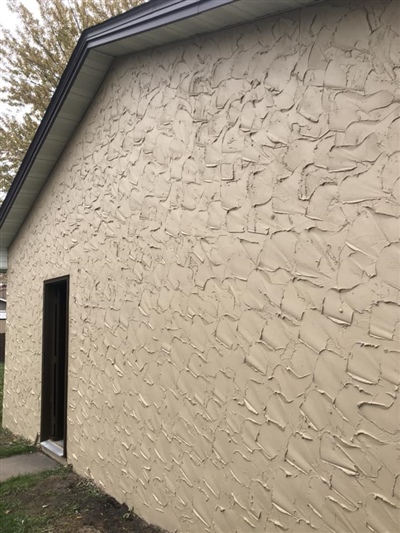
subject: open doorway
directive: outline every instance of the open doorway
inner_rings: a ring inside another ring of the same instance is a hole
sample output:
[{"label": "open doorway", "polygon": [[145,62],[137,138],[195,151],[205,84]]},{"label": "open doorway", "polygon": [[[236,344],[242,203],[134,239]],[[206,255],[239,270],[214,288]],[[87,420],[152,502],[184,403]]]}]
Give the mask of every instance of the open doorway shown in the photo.
[{"label": "open doorway", "polygon": [[67,401],[68,353],[68,321],[69,276],[46,281],[44,282],[43,336],[42,375],[41,433],[40,438],[42,447],[53,455],[66,458]]}]

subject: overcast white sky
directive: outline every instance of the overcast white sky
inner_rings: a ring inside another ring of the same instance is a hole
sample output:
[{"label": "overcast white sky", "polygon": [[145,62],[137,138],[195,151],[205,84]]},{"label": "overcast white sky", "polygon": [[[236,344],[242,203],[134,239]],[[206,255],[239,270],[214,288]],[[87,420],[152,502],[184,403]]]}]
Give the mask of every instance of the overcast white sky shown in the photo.
[{"label": "overcast white sky", "polygon": [[[11,30],[15,28],[18,20],[16,16],[9,11],[6,4],[6,0],[0,0],[2,11],[1,15],[0,24],[4,27]],[[23,3],[29,8],[31,12],[38,13],[38,9],[37,5],[36,0],[23,0]],[[7,108],[0,101],[0,112],[2,112]],[[0,85],[2,82],[1,77],[0,79]]]},{"label": "overcast white sky", "polygon": [[[2,8],[1,24],[5,27],[12,29],[11,28],[15,27],[16,22],[16,18],[8,9],[6,5],[6,0],[1,0]],[[30,11],[38,13],[38,9],[37,5],[36,0],[22,0],[24,4],[28,7]]]}]

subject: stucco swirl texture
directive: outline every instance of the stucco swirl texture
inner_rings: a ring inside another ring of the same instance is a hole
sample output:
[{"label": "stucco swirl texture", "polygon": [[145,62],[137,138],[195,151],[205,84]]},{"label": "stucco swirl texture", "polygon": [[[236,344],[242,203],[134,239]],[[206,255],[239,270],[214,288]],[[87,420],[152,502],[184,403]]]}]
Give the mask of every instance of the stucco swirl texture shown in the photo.
[{"label": "stucco swirl texture", "polygon": [[69,388],[68,393],[68,460],[78,472],[88,476],[148,520],[174,532],[390,532],[399,531],[400,484],[399,467],[399,114],[400,34],[397,2],[338,0],[118,60],[114,66],[10,249],[5,424],[14,431],[33,439],[39,431],[40,413],[43,280],[70,274]]}]

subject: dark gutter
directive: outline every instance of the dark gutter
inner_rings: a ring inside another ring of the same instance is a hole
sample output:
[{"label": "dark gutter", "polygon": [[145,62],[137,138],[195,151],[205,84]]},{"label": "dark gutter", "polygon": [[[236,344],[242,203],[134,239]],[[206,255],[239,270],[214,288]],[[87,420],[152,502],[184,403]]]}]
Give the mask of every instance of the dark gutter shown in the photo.
[{"label": "dark gutter", "polygon": [[87,56],[89,51],[103,45],[110,44],[122,39],[159,28],[166,25],[236,2],[238,0],[152,0],[100,24],[84,30],[62,75],[43,118],[4,200],[0,208],[0,229],[14,203],[37,156]]},{"label": "dark gutter", "polygon": [[[106,28],[102,28],[103,24],[95,27],[92,29],[99,29],[99,32],[93,31],[88,40],[88,48],[101,46],[113,42],[135,35],[156,29],[169,24],[199,15],[208,11],[219,8],[237,1],[238,0],[177,0],[171,5],[171,1],[159,0],[153,0],[151,3],[139,6],[133,11],[139,11],[139,7],[156,4],[161,6],[156,12],[154,9],[149,13],[144,13],[141,17],[139,12],[136,17],[126,20],[120,20],[126,13],[109,21]],[[133,32],[132,30],[132,22],[134,22],[139,26]]]},{"label": "dark gutter", "polygon": [[84,50],[80,53],[74,53],[78,50],[77,46],[68,64],[67,68],[60,79],[60,81],[34,137],[21,164],[21,165],[0,208],[0,228],[3,222],[10,210],[31,168],[33,163],[45,140],[53,124],[55,119],[67,96],[70,88],[79,72],[80,68],[86,57],[88,51]]}]

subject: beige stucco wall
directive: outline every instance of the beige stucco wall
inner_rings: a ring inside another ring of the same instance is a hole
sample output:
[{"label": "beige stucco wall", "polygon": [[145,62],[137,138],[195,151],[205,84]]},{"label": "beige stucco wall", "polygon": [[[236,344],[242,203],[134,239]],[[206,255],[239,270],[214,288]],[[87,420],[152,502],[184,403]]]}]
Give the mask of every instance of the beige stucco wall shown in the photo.
[{"label": "beige stucco wall", "polygon": [[70,337],[68,409],[68,459],[79,473],[86,474],[149,521],[178,532],[314,532],[395,532],[398,526],[400,486],[399,465],[399,103],[400,43],[395,1],[337,1],[122,60],[116,65],[59,164],[10,251],[6,373],[5,424],[33,440],[40,428],[42,280],[70,274]]}]

